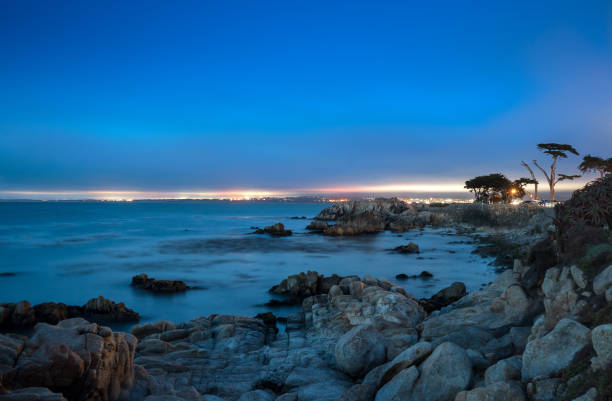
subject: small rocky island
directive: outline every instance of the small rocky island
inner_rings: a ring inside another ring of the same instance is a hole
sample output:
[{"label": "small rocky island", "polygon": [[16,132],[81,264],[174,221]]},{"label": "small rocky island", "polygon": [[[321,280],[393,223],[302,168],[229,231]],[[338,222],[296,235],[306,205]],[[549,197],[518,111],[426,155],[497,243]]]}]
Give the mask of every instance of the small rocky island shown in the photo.
[{"label": "small rocky island", "polygon": [[273,316],[210,315],[179,324],[165,321],[135,325],[127,335],[77,317],[54,324],[38,323],[30,337],[16,334],[0,335],[0,400],[49,400],[304,401],[448,401],[559,400],[604,401],[612,398],[612,177],[599,180],[576,192],[571,200],[556,208],[554,219],[541,208],[476,205],[452,205],[438,208],[406,204],[396,199],[339,203],[317,215],[317,230],[327,235],[351,235],[404,230],[431,224],[504,236],[505,243],[492,247],[512,257],[512,267],[501,272],[486,288],[467,294],[462,283],[456,283],[426,300],[417,300],[397,284],[375,276],[326,277],[311,271],[291,276],[270,290],[276,295],[290,298],[301,304],[298,311],[286,317],[286,326],[279,329]]},{"label": "small rocky island", "polygon": [[178,280],[160,280],[150,277],[145,273],[134,276],[132,279],[131,285],[134,287],[139,288],[156,293],[166,293],[183,292],[190,288],[185,282]]},{"label": "small rocky island", "polygon": [[268,234],[272,236],[279,236],[279,237],[292,235],[292,231],[285,229],[284,225],[280,222],[273,225],[264,227],[263,229],[257,227],[254,232],[256,234]]}]

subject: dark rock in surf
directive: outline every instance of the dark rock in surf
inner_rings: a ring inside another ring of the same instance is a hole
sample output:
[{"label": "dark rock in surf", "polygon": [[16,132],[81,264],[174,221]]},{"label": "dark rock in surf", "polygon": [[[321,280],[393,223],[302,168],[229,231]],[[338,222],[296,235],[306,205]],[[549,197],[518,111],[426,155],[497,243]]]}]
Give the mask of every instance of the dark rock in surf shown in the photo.
[{"label": "dark rock in surf", "polygon": [[416,243],[412,242],[411,241],[408,245],[404,245],[394,248],[394,251],[404,254],[416,254],[420,253],[419,247]]},{"label": "dark rock in surf", "polygon": [[257,234],[268,234],[274,236],[288,236],[292,235],[292,231],[290,230],[286,230],[283,224],[280,222],[270,226],[266,226],[265,228],[261,229],[262,228],[257,228],[254,233]]},{"label": "dark rock in surf", "polygon": [[428,299],[420,299],[419,303],[428,314],[436,310],[438,310],[455,302],[467,294],[465,284],[461,282],[455,282],[450,286],[443,289]]},{"label": "dark rock in surf", "polygon": [[183,281],[173,280],[157,280],[153,278],[149,278],[146,274],[142,274],[133,276],[131,286],[137,287],[157,293],[166,293],[181,292],[185,291],[190,288]]},{"label": "dark rock in surf", "polygon": [[323,232],[325,235],[334,236],[351,236],[365,234],[375,234],[384,231],[386,226],[384,215],[379,212],[368,210],[359,214],[352,216],[347,220],[339,220],[337,224],[328,226]]},{"label": "dark rock in surf", "polygon": [[325,221],[315,220],[313,220],[306,228],[307,230],[312,231],[319,232],[323,232],[330,227],[329,223]]},{"label": "dark rock in surf", "polygon": [[101,321],[122,322],[136,321],[140,320],[140,315],[131,309],[127,308],[123,302],[117,303],[100,296],[99,297],[90,299],[81,309],[82,311],[81,316],[97,322]]},{"label": "dark rock in surf", "polygon": [[396,275],[396,279],[402,280],[411,279],[415,279],[419,278],[424,279],[428,279],[434,277],[432,276],[434,275],[427,271],[423,271],[418,275],[412,275],[410,276],[403,273]]},{"label": "dark rock in surf", "polygon": [[277,319],[275,315],[271,312],[267,312],[265,313],[260,313],[255,316],[256,319],[258,319],[262,320],[265,325],[269,328],[275,330],[273,331],[278,332],[278,329],[276,325],[277,321]]},{"label": "dark rock in surf", "polygon": [[302,272],[298,274],[292,275],[285,279],[279,284],[272,287],[269,292],[274,294],[287,296],[287,299],[282,301],[276,300],[272,300],[265,305],[268,306],[279,306],[300,304],[304,298],[317,295],[327,294],[332,287],[339,284],[343,277],[334,274],[328,277],[319,274],[315,271],[307,271],[306,273]]},{"label": "dark rock in surf", "polygon": [[56,324],[64,320],[72,318],[86,318],[93,322],[106,324],[110,323],[138,321],[141,317],[138,313],[126,307],[124,303],[116,303],[101,296],[97,298],[90,299],[85,305],[81,306],[67,305],[63,303],[47,302],[36,305],[32,307],[28,301],[23,301],[16,303],[8,303],[0,304],[0,328],[7,330],[19,330],[31,328],[38,323]]},{"label": "dark rock in surf", "polygon": [[283,300],[276,299],[272,299],[264,304],[264,306],[272,308],[300,305],[301,304],[301,300],[297,298],[289,298],[285,299],[281,299]]}]

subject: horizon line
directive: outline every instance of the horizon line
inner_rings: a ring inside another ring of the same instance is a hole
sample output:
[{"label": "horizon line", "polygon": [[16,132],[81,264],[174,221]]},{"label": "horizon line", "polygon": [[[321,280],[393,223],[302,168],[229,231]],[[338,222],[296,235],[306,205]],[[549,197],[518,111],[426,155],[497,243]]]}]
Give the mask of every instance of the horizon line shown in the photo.
[{"label": "horizon line", "polygon": [[[66,189],[46,190],[12,189],[0,190],[0,199],[7,200],[15,199],[28,200],[168,200],[192,199],[197,200],[216,199],[245,200],[267,198],[282,198],[316,196],[322,197],[344,195],[363,196],[381,194],[399,196],[409,194],[459,194],[468,195],[469,191],[461,185],[454,183],[444,184],[393,184],[337,186],[314,188],[274,190],[247,188],[242,189],[196,190],[155,190],[133,189]],[[572,191],[581,187],[585,183],[573,182],[557,184],[556,189],[560,191]],[[548,192],[547,185],[540,184],[540,192]]]}]

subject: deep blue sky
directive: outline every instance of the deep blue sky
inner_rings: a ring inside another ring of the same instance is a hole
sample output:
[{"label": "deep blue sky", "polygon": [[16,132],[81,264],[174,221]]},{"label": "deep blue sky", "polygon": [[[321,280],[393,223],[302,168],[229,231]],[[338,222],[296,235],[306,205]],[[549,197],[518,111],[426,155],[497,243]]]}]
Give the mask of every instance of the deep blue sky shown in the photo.
[{"label": "deep blue sky", "polygon": [[[514,178],[525,175],[519,160],[545,159],[534,148],[538,142],[556,141],[573,143],[580,152],[610,157],[612,149],[612,1],[454,1],[450,2],[208,1],[5,1],[0,2],[0,190],[110,189],[175,190],[246,188],[287,189],[392,183],[461,182],[472,175],[501,171]],[[575,173],[578,157],[561,164],[566,173]]]}]

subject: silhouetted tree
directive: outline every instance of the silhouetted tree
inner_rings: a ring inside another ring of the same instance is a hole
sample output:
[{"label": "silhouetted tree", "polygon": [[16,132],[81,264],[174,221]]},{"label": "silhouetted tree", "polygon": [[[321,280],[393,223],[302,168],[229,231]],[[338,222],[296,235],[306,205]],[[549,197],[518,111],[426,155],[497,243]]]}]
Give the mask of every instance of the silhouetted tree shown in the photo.
[{"label": "silhouetted tree", "polygon": [[537,180],[533,171],[528,164],[523,161],[521,161],[521,163],[529,172],[530,173],[532,182],[534,186],[534,194],[532,197],[531,193],[525,190],[525,191],[532,201],[533,200],[537,200],[538,198],[538,186],[539,182]]},{"label": "silhouetted tree", "polygon": [[541,167],[538,164],[536,160],[533,161],[534,165],[541,170],[549,184],[551,200],[555,201],[555,185],[559,182],[565,180],[572,180],[581,176],[577,175],[573,175],[557,174],[556,169],[556,165],[559,157],[563,158],[567,158],[567,154],[571,153],[575,155],[579,155],[575,148],[568,144],[546,143],[537,145],[538,149],[553,157],[553,161],[550,167],[550,175]]},{"label": "silhouetted tree", "polygon": [[476,202],[488,203],[498,199],[500,200],[507,201],[509,195],[512,182],[506,178],[503,174],[497,173],[484,176],[478,176],[465,182],[465,188],[474,193]]},{"label": "silhouetted tree", "polygon": [[510,190],[510,198],[516,197],[517,198],[523,198],[526,194],[533,200],[534,198],[525,187],[530,184],[534,184],[537,185],[537,180],[523,177],[517,180],[513,181]]},{"label": "silhouetted tree", "polygon": [[605,159],[589,155],[585,155],[582,162],[577,169],[584,173],[597,171],[600,175],[600,178],[602,178],[607,174],[612,174],[612,158]]}]

